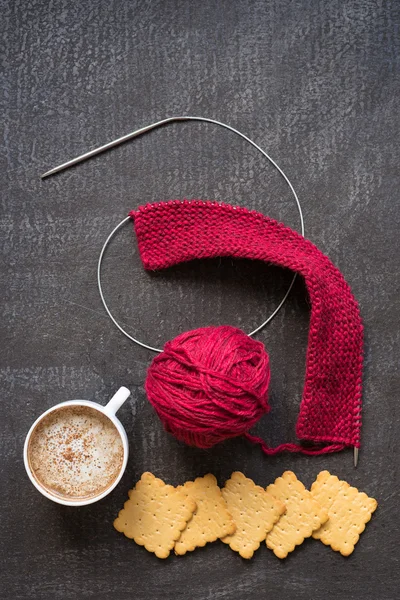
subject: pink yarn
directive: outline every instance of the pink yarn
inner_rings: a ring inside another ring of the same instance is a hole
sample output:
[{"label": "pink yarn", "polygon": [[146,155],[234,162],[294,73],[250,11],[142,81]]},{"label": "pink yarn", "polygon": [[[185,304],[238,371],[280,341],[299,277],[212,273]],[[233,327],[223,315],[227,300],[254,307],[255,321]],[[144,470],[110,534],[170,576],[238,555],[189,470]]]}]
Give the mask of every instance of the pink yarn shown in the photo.
[{"label": "pink yarn", "polygon": [[251,338],[239,329],[229,326],[202,328],[184,333],[166,343],[163,352],[154,359],[149,369],[145,386],[149,400],[155,409],[166,430],[185,443],[202,448],[208,448],[226,439],[244,434],[269,410],[267,397],[270,378],[269,358],[262,343]]},{"label": "pink yarn", "polygon": [[[145,205],[130,213],[133,219],[141,258],[145,268],[151,270],[161,269],[190,260],[226,256],[259,260],[281,266],[299,274],[304,278],[311,306],[310,324],[304,388],[296,430],[297,438],[314,446],[289,443],[271,449],[262,439],[245,432],[247,440],[259,444],[267,455],[283,451],[319,454],[338,451],[347,446],[360,447],[362,377],[363,355],[363,327],[358,305],[343,275],[317,247],[289,228],[255,211],[214,202],[178,200]],[[258,343],[246,338],[236,354],[233,341],[217,335],[218,330],[210,329],[217,334],[214,339],[205,338],[198,332],[190,332],[167,344],[165,351],[152,365],[146,386],[150,399],[167,428],[180,439],[204,447],[247,431],[268,408],[266,396],[269,377],[263,372],[261,354],[256,354],[261,363],[240,363],[241,351],[259,348]],[[236,380],[239,370],[250,378],[244,381]],[[224,373],[218,373],[219,366],[223,367]]]}]

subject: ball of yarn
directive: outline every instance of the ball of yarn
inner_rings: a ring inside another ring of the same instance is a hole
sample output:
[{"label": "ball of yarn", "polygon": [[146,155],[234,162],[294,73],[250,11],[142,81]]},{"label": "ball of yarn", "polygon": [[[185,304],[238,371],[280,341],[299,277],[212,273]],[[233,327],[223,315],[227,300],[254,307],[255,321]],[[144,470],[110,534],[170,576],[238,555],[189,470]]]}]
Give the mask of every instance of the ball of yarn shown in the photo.
[{"label": "ball of yarn", "polygon": [[219,326],[196,329],[180,335],[165,345],[163,352],[154,359],[149,369],[145,386],[148,397],[167,431],[171,433],[179,440],[191,445],[203,448],[208,448],[226,439],[244,434],[269,410],[267,397],[270,377],[269,358],[262,343],[254,340],[239,329],[229,326]]}]

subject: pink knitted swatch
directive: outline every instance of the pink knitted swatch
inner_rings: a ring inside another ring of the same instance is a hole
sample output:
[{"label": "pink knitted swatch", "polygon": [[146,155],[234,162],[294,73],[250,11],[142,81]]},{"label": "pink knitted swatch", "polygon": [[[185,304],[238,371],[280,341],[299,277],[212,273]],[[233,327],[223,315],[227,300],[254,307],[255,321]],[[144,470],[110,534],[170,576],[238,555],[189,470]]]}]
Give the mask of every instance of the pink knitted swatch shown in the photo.
[{"label": "pink knitted swatch", "polygon": [[247,434],[249,440],[259,443],[268,455],[284,450],[295,451],[311,454],[337,451],[346,446],[360,447],[362,369],[363,361],[363,330],[358,305],[341,273],[316,246],[291,229],[257,212],[212,202],[183,200],[158,203],[143,206],[129,214],[133,219],[141,258],[145,268],[151,270],[161,269],[189,260],[226,256],[262,260],[291,270],[303,276],[310,298],[311,310],[304,390],[296,430],[298,439],[328,445],[311,449],[295,444],[284,444],[272,450],[264,441]]}]

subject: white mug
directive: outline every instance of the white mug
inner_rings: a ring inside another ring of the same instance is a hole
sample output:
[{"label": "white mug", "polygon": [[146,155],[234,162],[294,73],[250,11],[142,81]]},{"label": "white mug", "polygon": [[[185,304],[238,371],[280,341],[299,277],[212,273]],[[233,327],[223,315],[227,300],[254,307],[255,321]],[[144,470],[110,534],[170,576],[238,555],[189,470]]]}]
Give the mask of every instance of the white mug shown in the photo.
[{"label": "white mug", "polygon": [[[69,506],[81,506],[90,504],[99,501],[107,495],[114,489],[121,479],[126,468],[128,458],[129,448],[127,436],[125,430],[115,414],[130,395],[130,391],[125,387],[121,387],[111,399],[106,406],[91,401],[83,400],[77,400],[67,401],[56,405],[46,411],[34,422],[29,431],[25,440],[23,456],[25,468],[30,479],[34,486],[47,498],[57,503]],[[28,454],[28,447],[31,436],[37,425],[49,414],[63,407],[69,406],[86,406],[96,410],[107,416],[117,429],[123,446],[123,459],[119,474],[110,486],[101,493],[93,497],[87,498],[80,500],[70,500],[59,497],[48,492],[37,480],[33,474],[29,463]]]}]

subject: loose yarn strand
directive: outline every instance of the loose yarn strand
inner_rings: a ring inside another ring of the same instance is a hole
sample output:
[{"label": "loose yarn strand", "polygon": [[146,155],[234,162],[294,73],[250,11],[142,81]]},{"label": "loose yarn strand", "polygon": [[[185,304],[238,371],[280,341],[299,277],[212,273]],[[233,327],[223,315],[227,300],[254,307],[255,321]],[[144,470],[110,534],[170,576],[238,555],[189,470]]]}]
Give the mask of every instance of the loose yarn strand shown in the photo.
[{"label": "loose yarn strand", "polygon": [[281,444],[273,448],[269,447],[263,439],[245,432],[244,437],[254,444],[258,444],[266,455],[271,456],[278,454],[285,451],[292,453],[300,453],[308,455],[318,455],[336,452],[345,449],[345,444],[333,444],[325,446],[313,446],[307,447],[292,443]]}]

